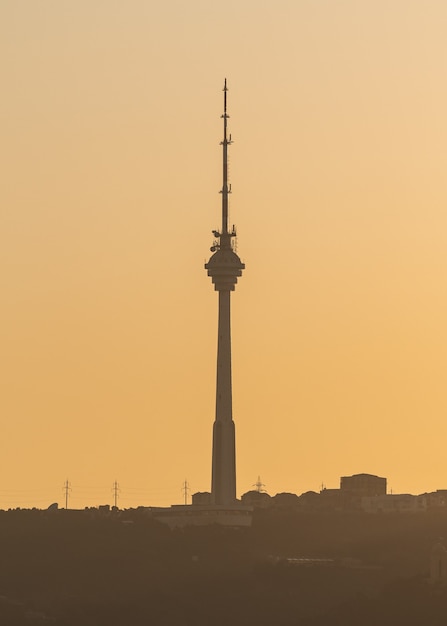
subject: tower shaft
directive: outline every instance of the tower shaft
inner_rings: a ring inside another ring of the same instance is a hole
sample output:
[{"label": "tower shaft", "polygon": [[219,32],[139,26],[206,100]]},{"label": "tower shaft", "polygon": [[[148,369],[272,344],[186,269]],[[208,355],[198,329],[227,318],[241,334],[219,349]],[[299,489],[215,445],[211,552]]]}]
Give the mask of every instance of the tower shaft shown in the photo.
[{"label": "tower shaft", "polygon": [[212,497],[215,504],[230,504],[236,500],[236,474],[235,451],[235,427],[232,417],[232,389],[231,366],[231,338],[230,305],[230,290],[219,291],[218,343],[216,397],[216,416],[213,428],[212,486]]}]

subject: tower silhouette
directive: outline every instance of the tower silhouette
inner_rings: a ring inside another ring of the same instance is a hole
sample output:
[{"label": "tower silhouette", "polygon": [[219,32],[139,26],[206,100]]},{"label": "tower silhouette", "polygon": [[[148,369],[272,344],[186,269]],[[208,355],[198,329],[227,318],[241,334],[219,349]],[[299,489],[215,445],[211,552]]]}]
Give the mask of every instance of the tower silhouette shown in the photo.
[{"label": "tower silhouette", "polygon": [[213,231],[215,240],[211,249],[212,255],[205,267],[219,296],[216,402],[216,411],[213,429],[212,476],[211,496],[213,504],[226,505],[236,502],[235,428],[232,413],[231,339],[230,308],[230,292],[235,290],[235,286],[245,266],[233,249],[233,244],[236,233],[234,225],[229,231],[228,220],[228,199],[232,189],[228,182],[228,147],[231,143],[231,134],[227,136],[227,83],[225,78],[224,90],[224,112],[222,116],[224,129],[224,137],[221,143],[223,150],[222,221],[221,231]]}]

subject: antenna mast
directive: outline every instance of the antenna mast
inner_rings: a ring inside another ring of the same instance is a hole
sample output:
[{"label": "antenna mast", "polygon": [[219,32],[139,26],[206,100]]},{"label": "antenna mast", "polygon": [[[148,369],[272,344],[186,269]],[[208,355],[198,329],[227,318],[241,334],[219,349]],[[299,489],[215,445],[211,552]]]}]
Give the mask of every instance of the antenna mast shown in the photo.
[{"label": "antenna mast", "polygon": [[115,480],[112,487],[113,496],[114,504],[114,508],[117,509],[118,499],[119,495],[118,495],[120,490],[118,482]]},{"label": "antenna mast", "polygon": [[257,487],[256,488],[256,491],[259,493],[264,493],[266,489],[262,489],[266,486],[265,484],[261,482],[261,478],[262,477],[258,476],[257,482],[251,486]]},{"label": "antenna mast", "polygon": [[221,231],[212,231],[215,238],[213,245],[210,249],[212,253],[220,249],[225,250],[232,250],[231,238],[236,237],[236,231],[234,226],[229,231],[228,221],[229,195],[231,192],[231,185],[228,181],[228,146],[232,144],[231,134],[227,132],[229,114],[227,114],[227,80],[225,79],[223,91],[224,93],[224,112],[221,116],[224,122],[224,136],[220,144],[223,148],[223,182],[221,191],[222,197],[222,224]]},{"label": "antenna mast", "polygon": [[182,485],[182,489],[184,496],[184,504],[187,505],[187,500],[190,489],[189,485],[186,479],[185,480]]},{"label": "antenna mast", "polygon": [[63,491],[64,489],[65,499],[65,509],[68,510],[68,502],[69,494],[71,491],[71,485],[68,479],[67,479],[64,484]]},{"label": "antenna mast", "polygon": [[232,144],[231,135],[227,138],[227,121],[229,117],[227,113],[227,94],[228,90],[226,77],[225,79],[223,91],[224,91],[224,112],[222,116],[224,123],[224,137],[221,143],[223,147],[223,175],[222,198],[222,235],[228,235],[228,196],[231,190],[228,184],[228,145]]}]

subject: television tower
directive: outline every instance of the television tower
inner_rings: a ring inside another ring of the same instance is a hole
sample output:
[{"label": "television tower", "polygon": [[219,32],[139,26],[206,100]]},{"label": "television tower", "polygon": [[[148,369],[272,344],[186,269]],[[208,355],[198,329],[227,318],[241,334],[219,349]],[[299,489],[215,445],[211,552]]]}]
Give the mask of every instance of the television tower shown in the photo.
[{"label": "television tower", "polygon": [[212,472],[211,496],[213,504],[222,505],[234,504],[236,500],[235,432],[235,428],[232,415],[231,339],[230,312],[230,292],[235,290],[235,286],[245,266],[233,249],[233,243],[236,233],[234,225],[229,231],[228,218],[228,199],[232,189],[228,182],[228,146],[232,143],[231,134],[227,136],[227,84],[225,79],[224,90],[224,110],[223,117],[224,135],[221,143],[223,150],[222,221],[221,231],[213,231],[215,240],[210,250],[214,253],[205,266],[219,296],[217,368],[216,403],[216,412],[213,431]]}]

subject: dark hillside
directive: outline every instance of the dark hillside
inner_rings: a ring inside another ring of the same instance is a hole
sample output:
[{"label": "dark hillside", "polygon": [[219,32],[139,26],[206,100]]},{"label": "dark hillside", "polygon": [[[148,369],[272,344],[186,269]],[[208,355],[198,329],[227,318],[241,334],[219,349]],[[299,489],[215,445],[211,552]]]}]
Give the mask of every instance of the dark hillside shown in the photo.
[{"label": "dark hillside", "polygon": [[[232,530],[214,526],[171,531],[140,511],[101,513],[97,511],[33,511],[0,512],[0,625],[10,626],[29,624],[55,624],[59,626],[182,626],[221,626],[351,625],[434,626],[447,623],[447,596],[444,589],[431,587],[427,581],[431,547],[447,527],[447,515],[440,512],[415,515],[377,516],[349,513],[307,513],[300,511],[258,511],[251,529]],[[307,563],[293,559],[311,558]],[[419,621],[423,614],[429,621]]]}]

